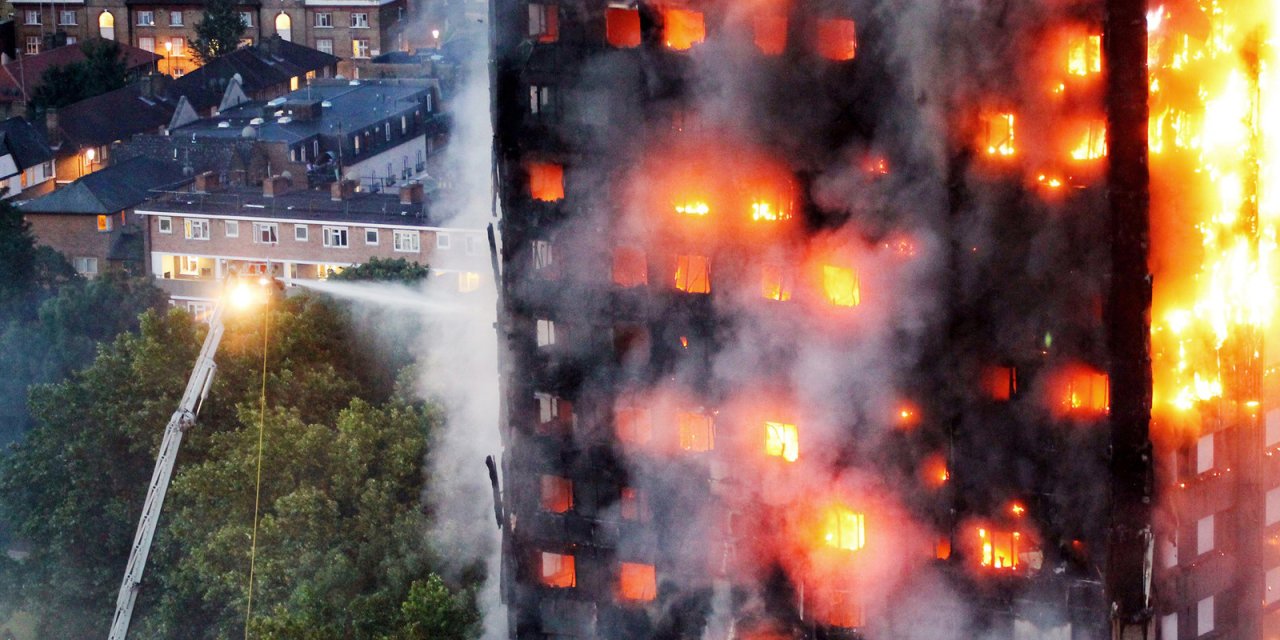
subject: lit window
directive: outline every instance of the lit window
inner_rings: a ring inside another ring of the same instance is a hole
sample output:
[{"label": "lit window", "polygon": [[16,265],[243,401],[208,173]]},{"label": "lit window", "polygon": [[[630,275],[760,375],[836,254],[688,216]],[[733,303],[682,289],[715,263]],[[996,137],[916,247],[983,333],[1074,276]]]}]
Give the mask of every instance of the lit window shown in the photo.
[{"label": "lit window", "polygon": [[614,417],[616,433],[619,440],[627,444],[643,446],[651,440],[652,434],[652,425],[649,411],[644,408],[629,406],[619,406],[615,408]]},{"label": "lit window", "polygon": [[157,218],[157,227],[159,233],[168,234],[172,232],[172,217],[162,216]]},{"label": "lit window", "polygon": [[100,35],[104,40],[115,40],[114,21],[114,16],[108,11],[103,11],[99,16],[98,20]]},{"label": "lit window", "polygon": [[1072,159],[1078,161],[1087,161],[1101,159],[1107,156],[1106,124],[1105,120],[1095,120],[1089,122],[1084,126],[1077,143],[1070,153]]},{"label": "lit window", "polygon": [[337,227],[325,226],[323,229],[323,244],[325,247],[338,248],[346,248],[349,246],[348,235],[348,227]]},{"label": "lit window", "polygon": [[766,421],[764,425],[765,429],[765,451],[767,456],[779,457],[789,462],[795,462],[798,458],[798,431],[796,425],[780,422]]},{"label": "lit window", "polygon": [[547,475],[541,475],[541,505],[544,510],[554,513],[565,513],[573,508],[573,484],[571,480],[557,476]]},{"label": "lit window", "polygon": [[155,52],[155,41],[154,37],[148,36],[140,36],[138,39],[138,47],[145,51],[153,53]]},{"label": "lit window", "polygon": [[576,576],[574,556],[547,552],[542,552],[540,565],[541,581],[546,586],[556,588],[571,588],[576,586]]},{"label": "lit window", "polygon": [[480,285],[480,274],[476,272],[459,272],[459,284],[458,289],[460,293],[469,293],[478,290]]},{"label": "lit window", "polygon": [[793,285],[790,271],[782,266],[778,265],[765,265],[762,269],[762,295],[765,299],[777,301],[786,301],[791,299]]},{"label": "lit window", "polygon": [[858,279],[855,270],[828,265],[823,265],[823,285],[825,297],[830,304],[839,307],[853,307],[860,304],[860,295]]},{"label": "lit window", "polygon": [[1083,77],[1088,75],[1101,73],[1102,49],[1102,35],[1086,35],[1071,38],[1067,69],[1070,74]]},{"label": "lit window", "polygon": [[370,58],[370,48],[368,39],[352,39],[352,56],[355,58]]},{"label": "lit window", "polygon": [[681,449],[693,452],[705,452],[714,449],[714,424],[711,417],[704,414],[692,412],[681,412],[678,417],[679,433],[679,445]]},{"label": "lit window", "polygon": [[209,240],[209,221],[206,219],[185,218],[184,221],[184,234],[186,239],[193,240]]},{"label": "lit window", "polygon": [[538,347],[549,347],[557,344],[557,322],[546,319],[536,319],[536,338]]},{"label": "lit window", "polygon": [[640,15],[637,9],[620,6],[610,6],[607,11],[606,18],[607,41],[611,45],[618,48],[633,48],[639,46],[641,42]]},{"label": "lit window", "polygon": [[264,244],[274,244],[278,242],[278,223],[266,223],[254,222],[254,242]]},{"label": "lit window", "polygon": [[1004,570],[1014,570],[1018,569],[1021,538],[1021,533],[1017,531],[1008,532],[991,530],[984,528],[979,528],[978,533],[981,550],[980,562],[983,567]]},{"label": "lit window", "polygon": [[852,60],[856,55],[857,48],[856,29],[855,21],[848,19],[819,19],[817,23],[817,51],[821,56],[831,60],[840,61]]},{"label": "lit window", "polygon": [[998,401],[1009,401],[1017,392],[1017,376],[1016,369],[1012,367],[995,366],[985,369],[983,376],[983,383],[985,391],[990,399]]},{"label": "lit window", "polygon": [[1062,401],[1068,411],[1080,414],[1103,414],[1109,410],[1109,379],[1107,375],[1085,367],[1081,367],[1070,370],[1064,374],[1066,378]]},{"label": "lit window", "polygon": [[710,293],[709,266],[709,259],[703,256],[693,255],[681,255],[676,258],[675,287],[680,290],[690,293],[706,294]]},{"label": "lit window", "polygon": [[186,57],[186,37],[171,37],[169,40],[170,45],[167,49],[173,57]]},{"label": "lit window", "polygon": [[179,265],[178,270],[181,275],[200,275],[200,270],[199,259],[195,256],[179,256]]},{"label": "lit window", "polygon": [[565,198],[564,179],[564,171],[562,165],[550,163],[533,162],[528,164],[528,169],[530,184],[530,194],[533,199],[546,202],[554,202]]},{"label": "lit window", "polygon": [[540,3],[530,3],[528,7],[529,20],[528,33],[530,38],[542,43],[555,42],[558,38],[558,9],[556,5]]},{"label": "lit window", "polygon": [[97,230],[100,232],[109,232],[112,228],[112,217],[108,215],[97,215]]},{"label": "lit window", "polygon": [[788,22],[785,15],[775,15],[764,13],[760,13],[753,18],[754,43],[761,53],[768,55],[778,55],[784,52],[786,46]]},{"label": "lit window", "polygon": [[27,55],[35,55],[40,53],[41,47],[41,38],[38,36],[28,36],[26,39],[25,51]]},{"label": "lit window", "polygon": [[416,253],[420,251],[420,232],[413,230],[393,230],[393,250],[399,252],[403,252]]},{"label": "lit window", "polygon": [[613,281],[618,285],[624,287],[634,287],[648,284],[647,260],[644,251],[634,247],[618,247],[614,249],[613,260]]},{"label": "lit window", "polygon": [[625,601],[631,601],[646,602],[654,600],[656,596],[656,571],[653,565],[626,562],[622,562],[619,578],[619,598]]},{"label": "lit window", "polygon": [[989,156],[1009,157],[1016,153],[1015,138],[1015,114],[1005,112],[1003,113],[986,113],[982,119],[982,147]]},{"label": "lit window", "polygon": [[231,238],[236,238],[239,234],[239,226],[238,221],[228,220],[224,222],[224,228],[225,236]]},{"label": "lit window", "polygon": [[703,13],[684,9],[669,8],[663,12],[664,28],[663,35],[665,44],[668,48],[679,51],[689,50],[693,45],[703,42],[706,34]]},{"label": "lit window", "polygon": [[861,549],[865,546],[865,514],[855,512],[843,506],[836,506],[828,509],[825,515],[823,535],[825,544],[834,548],[853,551]]}]

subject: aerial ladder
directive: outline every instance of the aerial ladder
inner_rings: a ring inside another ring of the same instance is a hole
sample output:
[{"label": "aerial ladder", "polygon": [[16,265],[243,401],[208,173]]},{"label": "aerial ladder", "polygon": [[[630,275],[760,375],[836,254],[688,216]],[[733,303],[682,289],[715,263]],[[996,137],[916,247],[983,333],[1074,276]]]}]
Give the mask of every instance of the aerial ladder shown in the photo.
[{"label": "aerial ladder", "polygon": [[[137,596],[140,589],[147,560],[184,433],[194,426],[201,407],[209,392],[216,368],[214,358],[224,332],[223,315],[228,303],[240,306],[250,302],[255,294],[246,284],[231,279],[209,318],[209,329],[178,407],[167,423],[120,589],[108,640],[122,640],[126,638]],[[271,280],[264,278],[260,284],[269,284]]]}]

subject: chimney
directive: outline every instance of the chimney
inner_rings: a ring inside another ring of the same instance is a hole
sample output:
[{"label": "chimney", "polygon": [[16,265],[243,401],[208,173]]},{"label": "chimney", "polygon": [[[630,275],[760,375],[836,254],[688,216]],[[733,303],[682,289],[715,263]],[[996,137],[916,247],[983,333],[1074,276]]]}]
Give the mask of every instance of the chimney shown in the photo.
[{"label": "chimney", "polygon": [[57,109],[50,107],[45,112],[45,118],[46,132],[49,144],[55,148],[60,146],[62,139],[62,135],[59,124]]},{"label": "chimney", "polygon": [[207,171],[196,176],[194,184],[196,192],[207,193],[219,189],[220,183],[218,174],[212,171]]},{"label": "chimney", "polygon": [[334,201],[341,201],[349,199],[354,194],[356,182],[349,180],[339,180],[331,184],[331,199]]},{"label": "chimney", "polygon": [[288,192],[290,187],[290,179],[285,176],[273,176],[263,180],[263,197],[272,198]]},{"label": "chimney", "polygon": [[405,205],[422,203],[424,199],[424,188],[421,182],[412,182],[401,186],[399,190],[400,198],[400,204]]}]

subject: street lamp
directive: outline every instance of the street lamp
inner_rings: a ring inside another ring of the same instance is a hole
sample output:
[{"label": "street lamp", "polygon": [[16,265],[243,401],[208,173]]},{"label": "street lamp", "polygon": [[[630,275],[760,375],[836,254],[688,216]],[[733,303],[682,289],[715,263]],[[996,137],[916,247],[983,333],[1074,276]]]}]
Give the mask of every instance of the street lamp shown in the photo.
[{"label": "street lamp", "polygon": [[167,41],[163,44],[166,51],[165,59],[167,63],[168,69],[168,74],[171,75],[173,73],[171,56],[172,54],[173,45],[172,41]]}]

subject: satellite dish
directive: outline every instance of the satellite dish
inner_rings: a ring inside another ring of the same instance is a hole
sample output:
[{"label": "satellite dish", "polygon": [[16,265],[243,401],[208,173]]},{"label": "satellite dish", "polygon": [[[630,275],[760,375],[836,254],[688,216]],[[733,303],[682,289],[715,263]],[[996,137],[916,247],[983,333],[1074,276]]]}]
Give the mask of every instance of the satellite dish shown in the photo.
[{"label": "satellite dish", "polygon": [[256,130],[251,126],[247,126],[242,129],[241,137],[247,139],[252,139],[256,138]]}]

